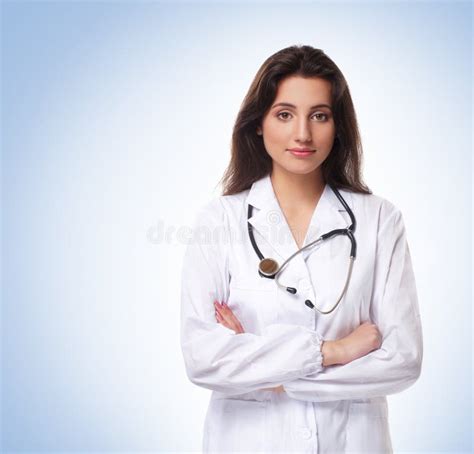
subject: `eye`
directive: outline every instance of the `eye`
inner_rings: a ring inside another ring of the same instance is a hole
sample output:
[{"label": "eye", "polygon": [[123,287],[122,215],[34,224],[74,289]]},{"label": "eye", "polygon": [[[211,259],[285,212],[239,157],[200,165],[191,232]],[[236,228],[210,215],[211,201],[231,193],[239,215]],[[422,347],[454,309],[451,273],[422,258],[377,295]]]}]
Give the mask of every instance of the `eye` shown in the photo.
[{"label": "eye", "polygon": [[[286,111],[282,111],[277,114],[277,117],[282,119],[285,120],[289,118],[287,117],[281,117],[281,115],[291,115],[290,113]],[[313,116],[321,116],[325,117],[321,120],[318,121],[325,121],[328,119],[328,115],[324,113],[320,112],[316,112],[318,113],[313,114]]]},{"label": "eye", "polygon": [[[279,119],[280,117],[281,119],[280,115],[290,115],[289,112],[281,112],[277,114],[277,116]],[[283,119],[288,119],[286,118],[282,118]]]},{"label": "eye", "polygon": [[315,113],[314,116],[322,115],[324,118],[324,120],[327,120],[328,116],[327,114],[319,112],[320,113]]}]

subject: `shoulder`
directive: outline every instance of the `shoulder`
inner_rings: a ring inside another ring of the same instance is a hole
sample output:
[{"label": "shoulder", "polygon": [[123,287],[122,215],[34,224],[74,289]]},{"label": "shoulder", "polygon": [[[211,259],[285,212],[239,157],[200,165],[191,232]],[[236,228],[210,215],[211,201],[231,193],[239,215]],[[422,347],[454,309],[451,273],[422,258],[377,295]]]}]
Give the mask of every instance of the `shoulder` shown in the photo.
[{"label": "shoulder", "polygon": [[352,198],[353,204],[353,208],[357,211],[364,213],[371,217],[375,217],[383,219],[401,216],[401,211],[397,205],[389,199],[379,194],[375,193],[367,194],[344,190],[343,189],[342,193]]},{"label": "shoulder", "polygon": [[242,202],[240,202],[244,194],[240,194],[229,196],[218,195],[213,197],[205,203],[199,206],[195,209],[191,231],[191,236],[190,245],[198,245],[202,250],[203,246],[210,247],[215,250],[221,255],[225,254],[229,244],[233,239],[234,232],[235,214],[239,211],[235,208]]},{"label": "shoulder", "polygon": [[367,194],[353,192],[349,192],[353,202],[353,210],[356,216],[365,219],[365,225],[371,225],[379,235],[383,236],[403,231],[405,228],[403,216],[400,208],[390,199],[377,193]]},{"label": "shoulder", "polygon": [[199,212],[202,213],[231,217],[233,214],[241,212],[243,206],[245,206],[245,202],[249,192],[249,189],[248,189],[239,193],[231,195],[221,195],[213,197],[209,202],[200,207]]},{"label": "shoulder", "polygon": [[229,221],[235,219],[236,215],[239,216],[242,212],[249,190],[246,190],[239,193],[231,195],[219,195],[212,198],[207,202],[199,207],[198,208],[196,214],[196,221],[201,224],[224,225],[228,225]]}]

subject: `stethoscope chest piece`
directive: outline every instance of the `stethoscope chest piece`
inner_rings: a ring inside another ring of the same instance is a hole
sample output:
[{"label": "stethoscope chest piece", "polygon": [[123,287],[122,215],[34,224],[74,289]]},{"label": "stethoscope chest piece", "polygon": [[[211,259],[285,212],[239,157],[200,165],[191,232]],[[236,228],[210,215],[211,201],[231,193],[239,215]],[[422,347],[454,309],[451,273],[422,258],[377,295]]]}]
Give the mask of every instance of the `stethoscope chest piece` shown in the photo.
[{"label": "stethoscope chest piece", "polygon": [[275,278],[276,273],[279,269],[279,265],[278,264],[274,259],[270,258],[263,258],[259,263],[259,274],[263,277],[271,278]]}]

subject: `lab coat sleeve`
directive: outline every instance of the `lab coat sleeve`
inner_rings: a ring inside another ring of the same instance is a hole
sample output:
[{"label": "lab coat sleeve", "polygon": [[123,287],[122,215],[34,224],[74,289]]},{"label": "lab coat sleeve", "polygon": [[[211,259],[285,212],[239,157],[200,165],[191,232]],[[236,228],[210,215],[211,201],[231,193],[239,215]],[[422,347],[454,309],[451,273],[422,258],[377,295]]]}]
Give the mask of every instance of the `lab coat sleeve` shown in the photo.
[{"label": "lab coat sleeve", "polygon": [[316,332],[306,327],[286,324],[271,324],[259,335],[248,333],[238,334],[216,321],[213,300],[227,301],[229,284],[228,257],[229,243],[233,238],[229,229],[227,215],[221,198],[216,198],[198,212],[184,256],[181,280],[181,346],[188,378],[195,384],[205,388],[233,395],[281,385],[284,381],[288,381],[322,369],[322,357],[320,347],[322,339]]},{"label": "lab coat sleeve", "polygon": [[327,367],[319,373],[311,373],[283,385],[288,395],[294,399],[317,402],[375,397],[388,395],[400,392],[412,385],[418,378],[421,372],[423,350],[422,329],[415,280],[402,213],[392,204],[388,202],[385,210],[389,213],[379,222],[377,246],[370,314],[371,320],[378,328],[382,336],[382,343],[380,348],[347,364]]}]

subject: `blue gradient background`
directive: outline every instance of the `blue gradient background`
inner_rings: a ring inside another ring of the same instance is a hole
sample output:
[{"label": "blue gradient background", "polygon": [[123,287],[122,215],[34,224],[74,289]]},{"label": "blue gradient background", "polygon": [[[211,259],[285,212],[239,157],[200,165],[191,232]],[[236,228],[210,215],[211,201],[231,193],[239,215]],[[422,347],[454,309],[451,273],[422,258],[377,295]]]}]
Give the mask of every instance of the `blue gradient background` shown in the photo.
[{"label": "blue gradient background", "polygon": [[2,447],[4,452],[104,451],[200,451],[202,426],[210,392],[192,385],[186,378],[179,343],[179,306],[180,270],[186,234],[197,208],[219,193],[218,181],[228,161],[232,124],[256,70],[271,53],[292,44],[309,44],[323,49],[339,65],[349,83],[359,119],[364,148],[364,177],[371,190],[398,205],[404,214],[417,281],[425,342],[423,373],[416,385],[388,399],[393,446],[397,452],[472,452],[472,403],[472,155],[472,4],[468,2],[244,2],[240,3],[66,2],[2,2],[2,401]]}]

